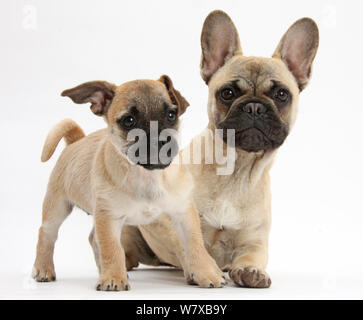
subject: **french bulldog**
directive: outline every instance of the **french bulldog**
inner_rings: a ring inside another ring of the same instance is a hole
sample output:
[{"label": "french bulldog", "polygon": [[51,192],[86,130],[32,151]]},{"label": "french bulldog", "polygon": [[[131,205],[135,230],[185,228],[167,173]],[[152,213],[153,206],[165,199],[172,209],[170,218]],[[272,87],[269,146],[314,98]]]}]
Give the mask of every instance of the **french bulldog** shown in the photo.
[{"label": "french bulldog", "polygon": [[[202,149],[211,149],[218,138],[223,141],[224,150],[230,147],[225,131],[233,128],[235,135],[233,146],[235,153],[233,173],[228,175],[216,175],[217,163],[204,163],[187,165],[193,175],[194,185],[193,198],[200,215],[204,241],[207,249],[222,270],[229,271],[230,277],[236,285],[244,287],[265,288],[271,286],[271,280],[266,271],[268,260],[268,244],[271,221],[271,201],[269,172],[278,149],[284,142],[295,123],[300,92],[307,86],[312,73],[312,64],[318,49],[319,37],[318,27],[312,19],[304,18],[297,21],[286,32],[271,57],[248,57],[243,55],[238,32],[230,17],[222,11],[214,11],[209,14],[204,23],[201,38],[202,55],[201,62],[201,76],[209,88],[208,107],[209,125],[200,136],[211,138],[203,140]],[[181,268],[183,263],[180,259],[183,248],[177,238],[169,218],[164,215],[153,223],[139,227],[137,242],[150,249],[160,260]],[[128,250],[135,266],[137,261],[145,261],[145,253],[130,246]],[[223,130],[224,134],[220,135],[212,134],[217,129]],[[201,137],[197,137],[192,141],[191,146],[196,142]]]}]

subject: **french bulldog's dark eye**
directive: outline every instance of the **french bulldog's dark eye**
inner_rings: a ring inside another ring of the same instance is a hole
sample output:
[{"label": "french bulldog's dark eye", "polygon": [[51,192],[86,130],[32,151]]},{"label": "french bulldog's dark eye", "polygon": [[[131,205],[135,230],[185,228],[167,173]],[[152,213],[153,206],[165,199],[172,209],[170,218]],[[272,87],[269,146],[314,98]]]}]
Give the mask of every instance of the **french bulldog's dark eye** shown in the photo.
[{"label": "french bulldog's dark eye", "polygon": [[168,121],[173,123],[174,122],[177,120],[177,116],[176,112],[172,111],[169,111],[167,115],[167,117]]},{"label": "french bulldog's dark eye", "polygon": [[220,94],[222,99],[225,101],[231,101],[235,96],[235,94],[232,88],[226,88],[222,90]]},{"label": "french bulldog's dark eye", "polygon": [[287,101],[289,98],[289,94],[287,90],[283,89],[279,89],[275,92],[274,97],[274,98],[280,101],[281,102],[287,102]]},{"label": "french bulldog's dark eye", "polygon": [[136,124],[136,120],[134,116],[128,115],[130,116],[127,116],[121,119],[120,123],[125,127],[123,128],[129,129],[133,128]]}]

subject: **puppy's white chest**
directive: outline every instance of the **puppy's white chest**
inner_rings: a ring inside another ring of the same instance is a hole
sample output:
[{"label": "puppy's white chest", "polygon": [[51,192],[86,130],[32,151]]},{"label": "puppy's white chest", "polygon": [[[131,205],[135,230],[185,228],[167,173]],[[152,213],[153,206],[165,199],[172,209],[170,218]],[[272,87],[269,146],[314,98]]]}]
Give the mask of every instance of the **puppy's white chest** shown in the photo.
[{"label": "puppy's white chest", "polygon": [[146,170],[145,170],[135,174],[134,181],[133,190],[135,198],[146,199],[146,200],[155,201],[165,196],[165,190],[163,190],[161,181],[161,176],[147,172]]},{"label": "puppy's white chest", "polygon": [[165,183],[166,178],[162,175],[163,171],[148,171],[135,167],[129,174],[127,181],[129,183],[127,192],[123,193],[117,193],[112,205],[112,210],[115,214],[117,218],[123,218],[126,224],[135,225],[142,225],[149,224],[163,214],[175,215],[185,213],[189,205],[188,200],[190,196],[191,188],[189,184],[185,185],[179,181],[181,185],[179,188],[170,188],[170,184]]},{"label": "puppy's white chest", "polygon": [[160,206],[157,205],[147,204],[143,206],[139,206],[134,212],[129,212],[131,213],[127,214],[126,223],[132,225],[139,225],[148,224],[155,220],[156,219],[163,213]]}]

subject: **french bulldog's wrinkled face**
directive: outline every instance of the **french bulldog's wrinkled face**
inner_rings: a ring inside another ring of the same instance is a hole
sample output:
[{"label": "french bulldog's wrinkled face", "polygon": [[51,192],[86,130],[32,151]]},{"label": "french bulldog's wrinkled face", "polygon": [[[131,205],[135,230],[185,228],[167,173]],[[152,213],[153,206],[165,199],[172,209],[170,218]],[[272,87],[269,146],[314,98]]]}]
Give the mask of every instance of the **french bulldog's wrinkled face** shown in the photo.
[{"label": "french bulldog's wrinkled face", "polygon": [[91,109],[95,114],[103,116],[107,122],[110,140],[117,150],[133,164],[137,164],[149,170],[166,168],[178,153],[177,133],[179,121],[179,117],[185,110],[189,104],[173,86],[171,79],[164,75],[158,80],[137,80],[126,83],[118,87],[107,82],[101,81],[88,82],[75,88],[64,91],[62,95],[70,97],[74,102],[79,103],[92,102]]},{"label": "french bulldog's wrinkled face", "polygon": [[[210,102],[213,122],[218,129],[235,129],[235,146],[249,152],[256,152],[262,150],[274,149],[280,146],[284,141],[294,120],[299,91],[293,77],[290,76],[283,63],[272,59],[256,58],[249,58],[241,56],[233,59],[224,67],[222,72],[213,77],[209,85],[211,92]],[[224,134],[224,140],[227,141],[227,130],[223,130]]]},{"label": "french bulldog's wrinkled face", "polygon": [[[311,67],[318,45],[318,31],[315,23],[310,19],[301,19],[291,27],[282,39],[272,58],[248,57],[243,56],[237,31],[232,21],[224,12],[215,11],[208,16],[204,24],[202,35],[202,49],[201,74],[209,87],[209,98],[208,109],[211,127],[218,129],[235,129],[235,147],[250,152],[255,152],[276,149],[283,143],[295,121],[298,104],[299,93],[307,85],[311,72]],[[227,130],[223,130],[223,140],[227,142]]]}]

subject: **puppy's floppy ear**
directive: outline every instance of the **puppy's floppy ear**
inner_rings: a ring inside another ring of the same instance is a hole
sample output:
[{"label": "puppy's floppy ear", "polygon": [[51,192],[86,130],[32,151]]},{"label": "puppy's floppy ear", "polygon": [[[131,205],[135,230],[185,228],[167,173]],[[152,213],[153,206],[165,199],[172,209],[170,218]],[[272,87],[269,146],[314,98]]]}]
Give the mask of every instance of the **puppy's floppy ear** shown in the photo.
[{"label": "puppy's floppy ear", "polygon": [[312,64],[318,48],[319,42],[319,31],[315,22],[309,18],[303,18],[294,23],[285,34],[281,40],[273,56],[273,57],[282,59],[294,76],[298,84],[300,91],[302,91],[307,85],[311,75]]},{"label": "puppy's floppy ear", "polygon": [[180,115],[184,113],[186,109],[189,105],[188,101],[181,95],[179,91],[174,88],[173,85],[172,81],[169,76],[165,75],[162,75],[159,79],[158,81],[162,82],[165,86],[169,94],[172,103],[178,106],[178,114]]},{"label": "puppy's floppy ear", "polygon": [[105,81],[90,81],[92,82],[87,82],[76,87],[63,91],[61,95],[70,97],[75,103],[80,104],[91,102],[91,106],[90,108],[95,115],[101,116],[106,114],[107,110],[111,103],[115,93],[116,85],[112,84]]},{"label": "puppy's floppy ear", "polygon": [[217,10],[210,13],[207,17],[204,23],[201,36],[202,57],[201,58],[201,75],[205,82],[208,83],[213,74],[227,62],[231,58],[236,55],[242,55],[242,51],[239,38],[238,32],[231,19],[225,12]]}]

